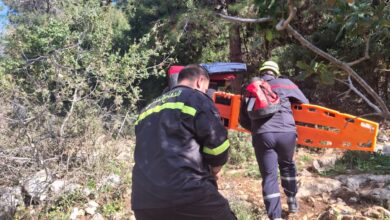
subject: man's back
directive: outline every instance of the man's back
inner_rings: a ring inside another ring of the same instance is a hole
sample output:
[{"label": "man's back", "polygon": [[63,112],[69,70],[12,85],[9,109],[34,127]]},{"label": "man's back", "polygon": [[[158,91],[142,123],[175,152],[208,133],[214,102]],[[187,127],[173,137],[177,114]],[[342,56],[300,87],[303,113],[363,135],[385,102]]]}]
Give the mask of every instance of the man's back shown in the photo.
[{"label": "man's back", "polygon": [[252,124],[252,132],[255,133],[281,132],[296,132],[295,122],[292,113],[291,107],[291,103],[308,103],[307,99],[298,87],[293,82],[288,79],[284,78],[275,78],[274,76],[266,75],[261,77],[270,84],[273,91],[278,94],[281,104],[281,109],[273,115],[271,117],[254,121]]},{"label": "man's back", "polygon": [[144,109],[136,122],[136,146],[134,156],[136,161],[133,171],[133,180],[132,203],[133,209],[162,208],[191,203],[198,200],[216,190],[216,184],[208,166],[222,166],[226,161],[228,144],[226,131],[219,120],[217,111],[208,97],[200,92],[188,87],[180,86],[159,97]]}]

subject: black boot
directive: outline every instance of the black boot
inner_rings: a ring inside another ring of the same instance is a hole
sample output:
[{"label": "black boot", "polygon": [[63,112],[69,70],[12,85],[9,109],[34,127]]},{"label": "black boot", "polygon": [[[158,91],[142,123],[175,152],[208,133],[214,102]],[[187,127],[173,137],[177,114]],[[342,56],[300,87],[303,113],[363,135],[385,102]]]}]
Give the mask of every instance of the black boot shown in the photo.
[{"label": "black boot", "polygon": [[294,197],[289,197],[287,198],[288,208],[290,213],[297,213],[298,211],[298,203],[296,198]]}]

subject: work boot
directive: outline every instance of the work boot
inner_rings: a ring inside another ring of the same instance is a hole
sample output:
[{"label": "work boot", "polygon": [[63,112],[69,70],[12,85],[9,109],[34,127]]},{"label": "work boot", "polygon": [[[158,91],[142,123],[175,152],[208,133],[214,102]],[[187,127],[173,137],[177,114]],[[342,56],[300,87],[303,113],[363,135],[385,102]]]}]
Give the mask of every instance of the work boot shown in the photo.
[{"label": "work boot", "polygon": [[288,205],[289,213],[297,213],[298,211],[298,203],[296,198],[294,197],[288,197],[287,200]]}]

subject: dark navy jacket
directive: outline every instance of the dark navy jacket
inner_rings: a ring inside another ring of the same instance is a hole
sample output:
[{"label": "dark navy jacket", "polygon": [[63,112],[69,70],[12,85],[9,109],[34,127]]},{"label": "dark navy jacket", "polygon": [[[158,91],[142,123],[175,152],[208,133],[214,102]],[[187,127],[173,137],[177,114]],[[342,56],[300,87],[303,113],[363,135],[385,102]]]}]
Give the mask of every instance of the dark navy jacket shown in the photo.
[{"label": "dark navy jacket", "polygon": [[137,120],[135,129],[136,137],[136,145],[134,154],[135,164],[133,169],[132,196],[132,209],[163,208],[186,204],[199,200],[217,192],[215,178],[211,175],[209,166],[220,166],[226,163],[228,154],[229,143],[227,139],[227,132],[220,120],[219,114],[212,101],[207,95],[188,87],[179,86],[157,98],[141,112]]},{"label": "dark navy jacket", "polygon": [[261,77],[270,84],[273,91],[278,94],[281,104],[281,109],[273,115],[271,117],[252,121],[252,126],[251,130],[253,134],[265,133],[270,132],[296,132],[296,128],[294,119],[292,113],[291,107],[291,103],[309,103],[308,99],[305,96],[298,87],[293,82],[286,78],[276,78],[270,75],[266,75]]}]

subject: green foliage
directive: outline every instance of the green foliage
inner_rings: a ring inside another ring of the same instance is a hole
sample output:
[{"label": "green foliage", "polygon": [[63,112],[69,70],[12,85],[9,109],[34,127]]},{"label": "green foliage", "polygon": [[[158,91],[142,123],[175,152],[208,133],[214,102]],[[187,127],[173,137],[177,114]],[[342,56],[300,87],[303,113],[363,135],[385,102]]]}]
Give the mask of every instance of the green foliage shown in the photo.
[{"label": "green foliage", "polygon": [[157,67],[152,65],[153,59],[159,55],[158,51],[162,47],[150,45],[151,34],[148,33],[138,39],[137,43],[130,43],[125,51],[115,51],[120,41],[128,39],[123,34],[131,29],[123,11],[113,6],[106,8],[100,7],[99,1],[87,1],[82,4],[74,5],[69,1],[62,8],[63,13],[57,15],[45,14],[33,17],[34,12],[18,15],[19,17],[30,16],[31,20],[27,22],[20,20],[16,22],[15,29],[5,36],[5,54],[0,60],[1,78],[1,86],[10,88],[13,83],[17,87],[21,95],[31,102],[49,105],[49,110],[54,114],[64,114],[70,109],[70,100],[80,101],[76,106],[76,111],[84,111],[88,105],[95,103],[111,111],[117,111],[125,107],[132,111],[136,110],[136,105],[141,96],[139,85],[142,80],[150,76],[159,74]]},{"label": "green foliage", "polygon": [[353,151],[347,151],[344,155],[340,160],[338,160],[333,168],[323,173],[325,175],[331,175],[340,174],[348,172],[370,173],[377,174],[390,174],[390,157],[385,155],[373,153]]},{"label": "green foliage", "polygon": [[53,216],[54,218],[55,214],[62,213],[64,213],[64,215],[58,219],[62,219],[66,217],[65,213],[70,213],[72,208],[75,207],[80,206],[88,202],[87,198],[84,197],[81,191],[74,191],[76,192],[69,193],[64,195],[57,199],[57,201],[49,208],[48,213],[48,217]]},{"label": "green foliage", "polygon": [[229,133],[230,149],[230,155],[229,164],[240,166],[244,166],[247,162],[249,162],[253,161],[255,157],[254,150],[251,143],[251,136],[248,134],[234,131],[230,131]]},{"label": "green foliage", "polygon": [[316,80],[324,84],[326,84],[330,85],[334,84],[335,74],[336,71],[330,66],[322,62],[315,62],[313,59],[310,65],[309,65],[302,61],[298,61],[297,63],[297,67],[304,71],[299,75],[297,77],[298,80],[303,80],[311,76],[316,76]]},{"label": "green foliage", "polygon": [[92,190],[96,189],[96,180],[92,178],[89,178],[87,181],[86,185],[88,189]]},{"label": "green foliage", "polygon": [[253,207],[248,205],[248,203],[238,200],[230,201],[232,210],[234,212],[238,220],[247,220],[260,219],[261,215],[262,217],[261,213],[257,212],[259,211]]},{"label": "green foliage", "polygon": [[256,179],[260,179],[261,177],[260,170],[259,172],[259,167],[257,163],[255,160],[250,163],[247,163],[245,169],[245,173],[243,174],[247,177],[253,178]]},{"label": "green foliage", "polygon": [[122,204],[119,202],[109,202],[111,203],[104,204],[102,207],[102,214],[107,217],[109,217],[116,213],[120,212],[123,208],[123,204]]}]

